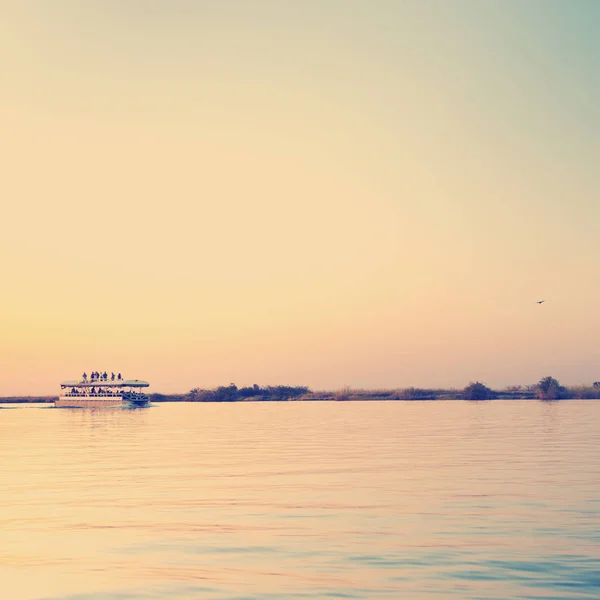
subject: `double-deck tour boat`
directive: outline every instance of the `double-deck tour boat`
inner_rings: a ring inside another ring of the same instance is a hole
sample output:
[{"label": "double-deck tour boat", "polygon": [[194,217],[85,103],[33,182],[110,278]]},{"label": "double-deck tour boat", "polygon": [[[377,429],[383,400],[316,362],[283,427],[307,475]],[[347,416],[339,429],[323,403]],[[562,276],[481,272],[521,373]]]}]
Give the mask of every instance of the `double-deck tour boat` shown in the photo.
[{"label": "double-deck tour boat", "polygon": [[149,400],[148,396],[142,389],[148,387],[149,383],[145,381],[134,379],[125,380],[120,373],[116,377],[113,372],[110,376],[106,373],[93,372],[89,378],[85,372],[80,380],[62,381],[61,386],[61,392],[59,398],[55,402],[55,406],[65,408],[125,407],[136,407],[148,405]]}]

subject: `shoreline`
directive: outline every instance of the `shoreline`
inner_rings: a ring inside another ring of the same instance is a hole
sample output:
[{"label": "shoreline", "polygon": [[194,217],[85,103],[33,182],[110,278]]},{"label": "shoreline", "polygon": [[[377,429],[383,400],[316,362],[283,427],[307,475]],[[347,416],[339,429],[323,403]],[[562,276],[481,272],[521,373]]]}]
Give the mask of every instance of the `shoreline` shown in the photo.
[{"label": "shoreline", "polygon": [[[596,400],[600,398],[591,398],[571,396],[558,399],[542,399],[535,396],[508,396],[500,395],[494,398],[482,399],[471,399],[458,397],[422,398],[394,398],[374,396],[367,396],[343,398],[337,398],[333,395],[328,396],[280,399],[250,398],[235,400],[211,400],[197,401],[185,399],[150,399],[150,404],[173,403],[183,403],[196,404],[209,403],[213,404],[230,403],[265,403],[288,402],[439,402],[450,401],[473,402],[508,401],[545,401],[543,402],[562,400]],[[35,397],[26,396],[22,397],[0,397],[0,408],[4,405],[20,405],[53,404],[58,397]]]}]

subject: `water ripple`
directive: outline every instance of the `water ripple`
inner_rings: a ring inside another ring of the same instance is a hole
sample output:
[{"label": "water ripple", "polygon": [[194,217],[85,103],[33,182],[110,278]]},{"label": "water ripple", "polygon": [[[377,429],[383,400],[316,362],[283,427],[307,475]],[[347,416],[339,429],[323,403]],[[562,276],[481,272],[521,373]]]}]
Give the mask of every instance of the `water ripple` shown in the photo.
[{"label": "water ripple", "polygon": [[529,598],[533,600],[597,598],[600,587],[600,441],[600,403],[571,401],[550,403],[512,402],[432,402],[169,404],[138,411],[51,410],[26,406],[3,412],[0,421],[0,531],[0,573],[4,596],[11,600],[288,600],[333,598],[397,600]]}]

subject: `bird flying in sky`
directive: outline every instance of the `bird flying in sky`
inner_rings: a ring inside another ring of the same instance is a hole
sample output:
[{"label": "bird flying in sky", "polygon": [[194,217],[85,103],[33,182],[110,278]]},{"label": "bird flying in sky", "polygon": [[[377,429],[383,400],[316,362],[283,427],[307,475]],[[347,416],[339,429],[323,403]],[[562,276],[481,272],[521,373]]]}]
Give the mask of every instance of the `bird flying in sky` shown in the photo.
[{"label": "bird flying in sky", "polygon": [[538,304],[543,304],[541,303],[545,302],[545,300],[543,300],[535,302]]}]

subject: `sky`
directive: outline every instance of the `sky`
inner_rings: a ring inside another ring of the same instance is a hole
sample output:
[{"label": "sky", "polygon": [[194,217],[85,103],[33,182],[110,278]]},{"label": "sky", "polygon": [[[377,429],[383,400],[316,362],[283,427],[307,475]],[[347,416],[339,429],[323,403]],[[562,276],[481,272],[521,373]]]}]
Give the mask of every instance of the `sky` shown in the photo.
[{"label": "sky", "polygon": [[600,381],[600,199],[597,173],[600,159],[600,6],[595,0],[304,0],[300,3],[271,0],[0,0],[0,252],[0,395],[55,394],[61,380],[77,378],[83,371],[106,370],[149,381],[154,392],[171,393],[225,385],[306,385],[315,390],[344,388],[463,387],[475,379],[494,387],[533,383],[550,374],[566,385]]}]

